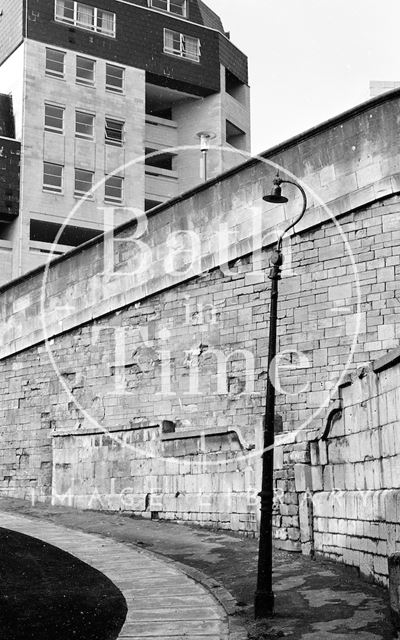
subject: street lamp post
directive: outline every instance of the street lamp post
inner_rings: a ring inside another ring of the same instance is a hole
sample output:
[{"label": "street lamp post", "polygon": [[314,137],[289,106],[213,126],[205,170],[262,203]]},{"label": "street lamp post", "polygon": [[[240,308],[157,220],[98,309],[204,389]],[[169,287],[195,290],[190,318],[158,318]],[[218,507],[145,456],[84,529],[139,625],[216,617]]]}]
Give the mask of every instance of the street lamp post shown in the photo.
[{"label": "street lamp post", "polygon": [[304,190],[298,183],[281,179],[278,174],[273,182],[274,186],[270,195],[264,196],[264,200],[271,203],[283,203],[288,202],[287,198],[281,195],[281,184],[285,183],[295,185],[300,191],[303,198],[302,211],[290,225],[281,234],[270,258],[270,275],[271,283],[268,357],[267,384],[265,411],[263,426],[262,485],[259,495],[261,499],[261,512],[259,546],[257,585],[254,605],[256,618],[263,618],[272,616],[274,611],[274,597],[272,581],[273,529],[272,525],[273,505],[273,476],[275,405],[274,373],[271,371],[276,354],[277,327],[278,283],[281,278],[281,269],[283,262],[282,247],[283,237],[302,219],[307,207],[307,198]]},{"label": "street lamp post", "polygon": [[208,170],[207,161],[208,153],[210,146],[210,142],[217,136],[213,133],[208,131],[202,131],[196,134],[200,142],[201,159],[200,164],[200,174],[201,178],[205,183],[208,179]]}]

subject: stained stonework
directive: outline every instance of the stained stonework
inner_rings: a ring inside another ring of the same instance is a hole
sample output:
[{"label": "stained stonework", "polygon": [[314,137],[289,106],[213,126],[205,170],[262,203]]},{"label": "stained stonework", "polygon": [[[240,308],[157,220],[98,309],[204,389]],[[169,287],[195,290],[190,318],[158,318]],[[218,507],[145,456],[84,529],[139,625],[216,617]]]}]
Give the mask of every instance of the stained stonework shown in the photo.
[{"label": "stained stonework", "polygon": [[388,558],[400,550],[399,508],[400,504],[400,433],[398,427],[399,403],[400,357],[398,349],[378,360],[369,368],[361,368],[345,380],[339,390],[338,399],[323,431],[309,431],[304,438],[282,436],[277,449],[277,459],[287,457],[292,464],[281,465],[287,469],[277,473],[295,477],[293,485],[277,498],[282,500],[280,519],[275,522],[281,546],[291,538],[285,508],[289,499],[299,504],[299,527],[295,537],[298,547],[306,554],[318,554],[356,567],[365,575],[387,585],[388,579]]},{"label": "stained stonework", "polygon": [[[268,168],[258,163],[251,163],[162,207],[150,216],[141,239],[152,259],[145,263],[146,253],[132,235],[139,228],[134,221],[117,230],[114,240],[95,241],[54,262],[46,273],[43,269],[1,289],[2,349],[0,403],[3,469],[1,488],[8,494],[41,499],[65,495],[76,482],[76,504],[92,507],[95,488],[105,508],[121,508],[122,489],[133,486],[136,512],[223,526],[251,534],[256,531],[261,431],[266,378],[269,301],[268,259],[282,211],[261,208]],[[317,429],[324,429],[331,401],[337,397],[337,384],[344,375],[398,347],[400,334],[397,320],[399,260],[399,172],[397,138],[397,93],[269,154],[276,160],[296,171],[326,199],[339,218],[333,221],[313,194],[304,222],[285,249],[285,263],[279,298],[279,386],[276,407],[287,435],[276,451],[276,535],[282,546],[310,551],[329,542],[317,541],[326,516],[315,516],[309,494],[319,484],[311,443]],[[190,265],[180,237],[170,235],[183,229],[198,232],[201,248],[200,265]],[[264,250],[253,252],[250,221],[264,213]],[[221,223],[234,235],[230,245],[219,253],[215,240]],[[144,442],[138,458],[127,445],[136,438]],[[369,491],[371,479],[365,464],[358,472]],[[321,482],[329,482],[330,465],[326,462]],[[201,494],[212,494],[212,507],[201,501]],[[296,199],[286,215],[291,216],[299,203]],[[151,500],[164,496],[157,510]],[[147,268],[132,273],[142,263]]]}]

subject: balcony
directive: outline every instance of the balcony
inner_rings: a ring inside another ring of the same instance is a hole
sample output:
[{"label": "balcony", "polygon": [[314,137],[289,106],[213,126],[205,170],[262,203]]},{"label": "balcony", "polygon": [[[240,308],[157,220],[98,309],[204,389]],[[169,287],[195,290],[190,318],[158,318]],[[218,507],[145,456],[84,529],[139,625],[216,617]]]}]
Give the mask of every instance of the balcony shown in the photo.
[{"label": "balcony", "polygon": [[49,259],[51,260],[67,252],[74,248],[73,246],[57,244],[53,246],[51,242],[31,241],[29,243],[29,269],[33,269],[46,263]]},{"label": "balcony", "polygon": [[177,146],[178,142],[177,129],[177,125],[174,121],[146,114],[145,125],[145,145],[147,149],[158,150],[166,149]]},{"label": "balcony", "polygon": [[0,285],[4,284],[12,279],[12,257],[13,259],[12,250],[12,245],[11,241],[5,240],[0,240]]},{"label": "balcony", "polygon": [[174,197],[178,194],[178,177],[176,171],[169,170],[151,166],[146,166],[145,175],[145,187],[146,199],[158,202],[163,202]]}]

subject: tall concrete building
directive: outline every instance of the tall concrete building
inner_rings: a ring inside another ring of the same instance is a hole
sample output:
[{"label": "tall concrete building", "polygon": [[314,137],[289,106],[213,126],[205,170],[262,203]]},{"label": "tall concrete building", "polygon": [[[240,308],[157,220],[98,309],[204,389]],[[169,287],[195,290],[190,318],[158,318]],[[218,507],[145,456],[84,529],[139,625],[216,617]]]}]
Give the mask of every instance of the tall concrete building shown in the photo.
[{"label": "tall concrete building", "polygon": [[[16,277],[43,263],[47,258],[53,242],[57,238],[56,252],[61,253],[93,237],[103,230],[104,207],[115,206],[114,224],[119,224],[132,217],[135,210],[148,210],[200,183],[200,151],[198,133],[205,131],[212,134],[211,148],[208,152],[208,176],[212,177],[242,161],[240,151],[249,151],[249,94],[246,56],[231,43],[219,17],[200,0],[47,0],[1,0],[0,7],[0,135],[4,151],[0,156],[0,177],[8,167],[4,189],[0,178],[0,262],[3,266],[0,283]],[[20,148],[20,169],[16,162]]]}]

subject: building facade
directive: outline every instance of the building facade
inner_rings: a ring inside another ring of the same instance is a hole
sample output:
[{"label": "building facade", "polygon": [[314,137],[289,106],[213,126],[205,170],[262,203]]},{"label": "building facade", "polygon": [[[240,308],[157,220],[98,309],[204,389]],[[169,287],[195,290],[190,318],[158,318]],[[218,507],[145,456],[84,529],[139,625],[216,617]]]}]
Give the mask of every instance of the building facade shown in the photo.
[{"label": "building facade", "polygon": [[[13,114],[13,106],[11,96],[0,94],[0,226],[1,232],[6,231],[18,219],[19,205],[20,163],[20,142],[15,139],[15,126]],[[10,242],[6,240],[0,239],[0,264],[3,281],[11,280],[12,274],[11,265],[12,263],[12,251]]]},{"label": "building facade", "polygon": [[112,218],[107,217],[106,224],[119,224],[193,187],[201,181],[198,133],[206,131],[212,134],[212,145],[208,153],[208,176],[212,177],[240,162],[240,151],[249,152],[249,94],[246,57],[231,43],[218,17],[199,0],[89,0],[85,3],[69,0],[29,0],[20,4],[7,0],[0,18],[0,91],[12,99],[15,144],[21,144],[19,209],[1,229],[1,251],[6,252],[9,266],[1,281],[20,275],[45,262],[52,249],[59,254],[96,236],[105,228],[105,208],[113,207]]}]

